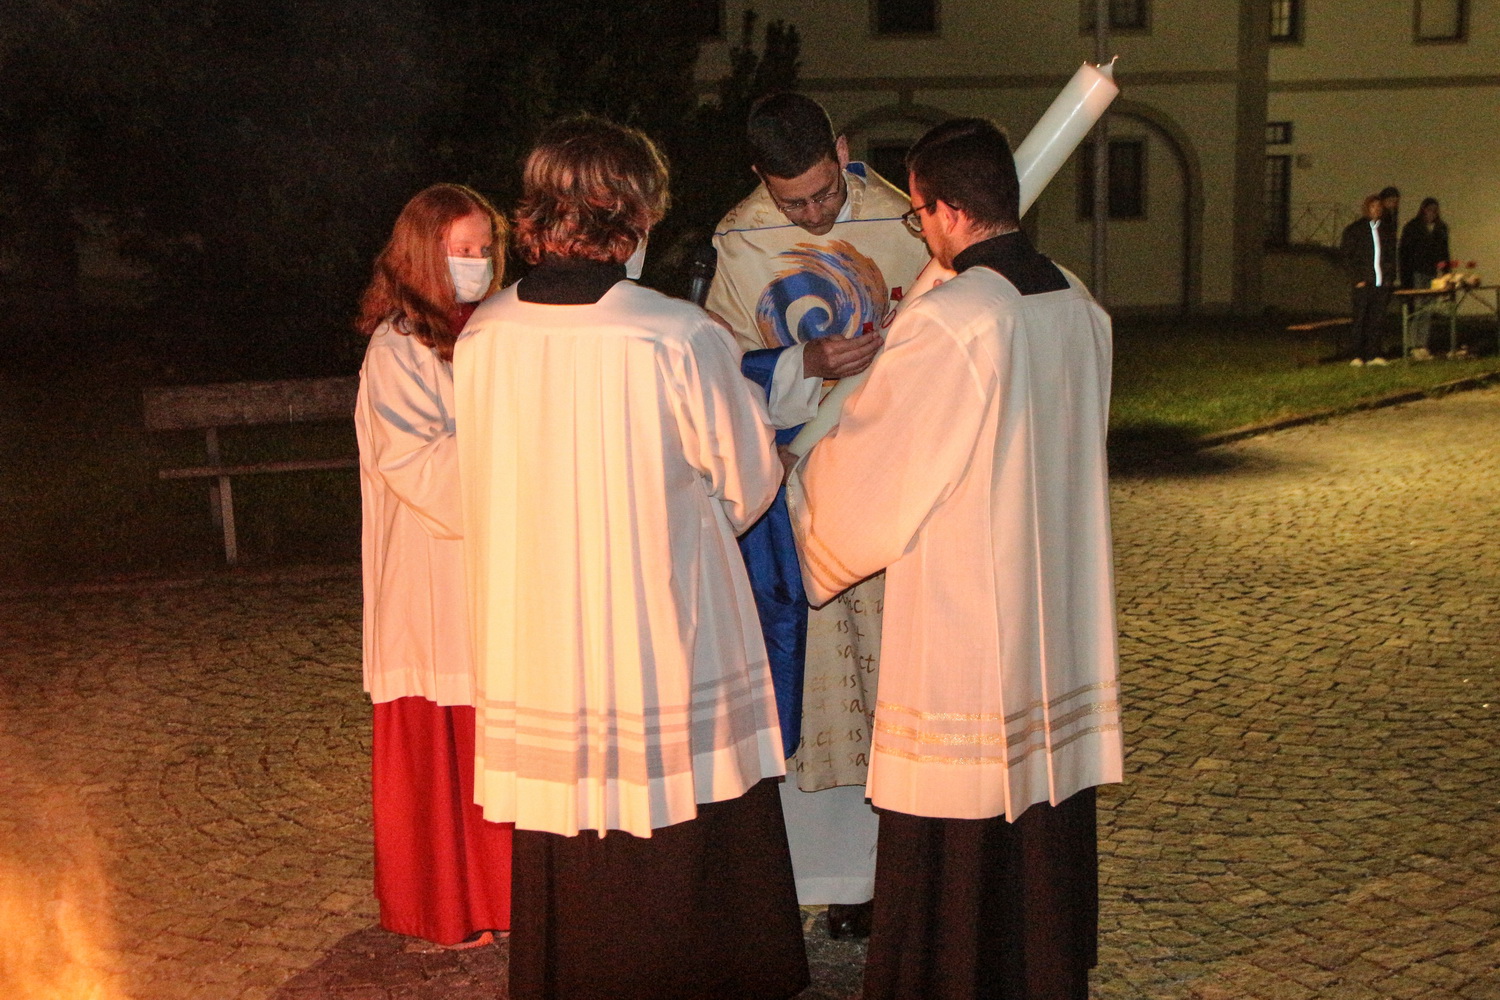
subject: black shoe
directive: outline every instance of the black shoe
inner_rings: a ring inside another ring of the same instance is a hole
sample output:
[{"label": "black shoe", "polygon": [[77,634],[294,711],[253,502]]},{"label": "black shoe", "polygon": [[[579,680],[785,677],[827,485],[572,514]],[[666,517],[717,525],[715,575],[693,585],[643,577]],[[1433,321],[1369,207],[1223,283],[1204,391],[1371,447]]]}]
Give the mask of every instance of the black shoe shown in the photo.
[{"label": "black shoe", "polygon": [[873,900],[858,904],[829,904],[827,911],[828,934],[830,938],[836,940],[847,938],[854,939],[868,938],[870,934],[873,914]]}]

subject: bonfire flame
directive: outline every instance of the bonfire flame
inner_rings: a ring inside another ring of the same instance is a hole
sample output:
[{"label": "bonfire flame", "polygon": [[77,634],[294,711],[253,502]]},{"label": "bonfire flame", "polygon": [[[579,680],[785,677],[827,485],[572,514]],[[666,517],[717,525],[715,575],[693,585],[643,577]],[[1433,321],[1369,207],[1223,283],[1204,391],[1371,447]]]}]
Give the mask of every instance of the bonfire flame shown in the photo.
[{"label": "bonfire flame", "polygon": [[[120,978],[109,971],[114,943],[108,886],[97,850],[83,822],[62,822],[66,830],[51,829],[46,822],[21,828],[0,827],[0,996],[8,1000],[125,1000],[126,994],[117,984]],[[52,820],[83,820],[73,808],[50,812]]]}]

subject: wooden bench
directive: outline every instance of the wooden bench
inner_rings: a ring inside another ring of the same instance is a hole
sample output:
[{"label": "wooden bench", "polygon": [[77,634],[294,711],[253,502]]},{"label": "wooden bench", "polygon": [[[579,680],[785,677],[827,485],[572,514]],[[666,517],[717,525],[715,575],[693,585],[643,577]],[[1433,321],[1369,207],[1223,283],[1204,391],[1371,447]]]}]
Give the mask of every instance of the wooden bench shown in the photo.
[{"label": "wooden bench", "polygon": [[207,465],[161,469],[158,476],[163,480],[209,478],[209,500],[214,522],[222,526],[226,561],[233,567],[238,561],[231,479],[235,476],[269,473],[358,468],[356,456],[237,464],[227,464],[221,461],[218,432],[221,427],[352,420],[358,386],[358,376],[229,383],[145,389],[144,394],[144,420],[148,431],[204,430],[206,434]]},{"label": "wooden bench", "polygon": [[1290,325],[1285,328],[1289,332],[1311,332],[1328,328],[1351,325],[1352,317],[1342,317]]}]

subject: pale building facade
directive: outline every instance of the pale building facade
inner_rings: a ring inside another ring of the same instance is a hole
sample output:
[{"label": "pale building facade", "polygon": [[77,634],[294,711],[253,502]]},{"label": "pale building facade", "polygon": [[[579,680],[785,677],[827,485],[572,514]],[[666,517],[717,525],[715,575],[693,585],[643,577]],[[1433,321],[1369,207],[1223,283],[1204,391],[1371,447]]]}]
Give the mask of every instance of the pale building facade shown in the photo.
[{"label": "pale building facade", "polygon": [[[1260,302],[1266,65],[1269,51],[1265,0],[1204,0],[1194,3],[1114,0],[1110,51],[1119,54],[1117,76],[1123,91],[1112,110],[1110,131],[1113,186],[1109,238],[1109,303],[1114,310],[1254,309]],[[788,0],[749,0],[763,22],[779,18],[798,27],[802,39],[800,88],[825,104],[856,158],[866,159],[901,186],[900,154],[924,130],[947,117],[978,114],[995,119],[1018,144],[1082,61],[1093,58],[1092,0],[1043,4],[970,0],[823,0],[815,5]],[[1090,206],[1086,197],[1088,167],[1076,154],[1030,212],[1027,222],[1040,248],[1093,285]],[[699,75],[707,82],[726,72],[728,42],[712,41],[704,46]],[[895,28],[908,15],[907,30],[882,30],[881,19],[893,15]],[[737,23],[738,4],[729,4],[726,23]]]},{"label": "pale building facade", "polygon": [[1275,234],[1284,205],[1286,237],[1291,243],[1329,243],[1358,214],[1360,198],[1392,184],[1402,190],[1401,223],[1414,216],[1423,197],[1437,197],[1450,228],[1452,254],[1465,263],[1473,259],[1488,281],[1500,277],[1500,57],[1500,5],[1490,0],[1373,0],[1325,2],[1274,0],[1274,7],[1292,14],[1285,37],[1274,40],[1271,47],[1268,116],[1267,206],[1269,227]]},{"label": "pale building facade", "polygon": [[[1108,305],[1118,310],[1256,310],[1268,302],[1298,307],[1281,293],[1288,263],[1265,270],[1265,247],[1291,243],[1328,245],[1357,213],[1360,198],[1393,183],[1403,192],[1402,221],[1411,217],[1424,196],[1439,197],[1452,231],[1454,255],[1500,278],[1500,97],[1500,7],[1490,0],[1112,0],[1110,51],[1118,53],[1122,93],[1111,114],[1112,206],[1109,233]],[[1040,4],[1013,0],[750,0],[725,6],[725,24],[735,24],[743,6],[795,25],[802,36],[802,89],[824,103],[856,155],[897,176],[900,152],[927,126],[952,115],[981,114],[997,120],[1018,143],[1080,61],[1093,58],[1092,0]],[[1091,221],[1079,191],[1088,184],[1089,165],[1075,155],[1026,220],[1040,247],[1091,284]],[[699,76],[715,80],[727,68],[727,42],[705,44]],[[1317,285],[1340,276],[1324,261]],[[1343,297],[1336,295],[1301,307],[1326,308]]]}]

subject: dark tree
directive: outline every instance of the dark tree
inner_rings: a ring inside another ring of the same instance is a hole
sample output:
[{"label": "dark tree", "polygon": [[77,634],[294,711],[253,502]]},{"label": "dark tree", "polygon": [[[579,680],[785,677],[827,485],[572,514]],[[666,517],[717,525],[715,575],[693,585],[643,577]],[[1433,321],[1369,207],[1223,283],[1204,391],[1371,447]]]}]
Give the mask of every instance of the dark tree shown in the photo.
[{"label": "dark tree", "polygon": [[731,50],[731,73],[717,83],[715,97],[695,107],[685,126],[673,131],[667,141],[674,168],[674,209],[653,242],[650,278],[669,291],[684,292],[688,265],[695,251],[708,241],[720,216],[752,190],[757,182],[750,168],[750,153],[744,130],[751,104],[765,94],[795,88],[799,69],[800,40],[796,28],[777,20],[766,24],[761,50],[756,50],[756,14],[746,9],[741,20],[739,41]]},{"label": "dark tree", "polygon": [[729,78],[704,102],[694,72],[706,0],[363,0],[112,0],[7,0],[0,10],[0,315],[60,317],[77,329],[81,246],[122,256],[146,269],[125,306],[148,305],[135,321],[144,349],[159,360],[158,377],[184,380],[317,374],[358,363],[348,323],[371,262],[401,204],[417,189],[439,180],[466,180],[508,208],[517,193],[520,159],[543,124],[585,110],[643,128],[660,141],[674,161],[676,207],[653,244],[651,279],[668,288],[687,248],[751,185],[741,144],[745,111],[753,96],[794,82],[797,33],[776,23],[766,30],[764,54],[753,49],[754,16],[747,14]]}]

